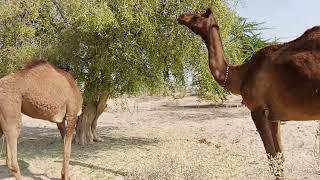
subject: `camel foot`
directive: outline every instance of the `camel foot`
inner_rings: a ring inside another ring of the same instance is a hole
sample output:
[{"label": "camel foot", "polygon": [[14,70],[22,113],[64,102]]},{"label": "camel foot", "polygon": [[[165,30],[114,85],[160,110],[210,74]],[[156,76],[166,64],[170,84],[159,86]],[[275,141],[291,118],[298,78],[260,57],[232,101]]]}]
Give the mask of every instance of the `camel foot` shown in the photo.
[{"label": "camel foot", "polygon": [[99,137],[96,137],[92,140],[95,142],[104,142],[104,140],[103,139]]},{"label": "camel foot", "polygon": [[[61,180],[66,180],[65,177],[65,175],[63,174],[61,174]],[[68,179],[71,180],[70,176]]]}]

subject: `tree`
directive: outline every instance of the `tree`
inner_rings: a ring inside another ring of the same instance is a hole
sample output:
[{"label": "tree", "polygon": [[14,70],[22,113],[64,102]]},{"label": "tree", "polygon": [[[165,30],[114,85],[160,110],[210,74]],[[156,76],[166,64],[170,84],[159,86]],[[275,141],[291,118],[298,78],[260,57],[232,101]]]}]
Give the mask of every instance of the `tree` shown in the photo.
[{"label": "tree", "polygon": [[0,77],[1,77],[20,68],[23,64],[25,58],[30,58],[34,56],[37,48],[37,44],[32,41],[36,38],[35,30],[32,26],[32,19],[38,18],[34,16],[35,14],[35,8],[24,8],[24,6],[28,7],[28,6],[34,3],[26,4],[26,2],[22,2],[15,5],[11,4],[10,6],[4,2],[0,1],[0,61],[1,65],[0,70]]},{"label": "tree", "polygon": [[231,32],[229,37],[233,43],[229,44],[231,46],[227,47],[227,49],[230,53],[231,58],[235,64],[240,64],[250,59],[254,53],[263,48],[274,43],[276,43],[276,41],[272,41],[265,39],[261,37],[261,30],[265,30],[262,27],[263,23],[252,22],[248,22],[246,18],[241,17],[237,17],[234,27]]},{"label": "tree", "polygon": [[[131,95],[136,95],[140,93],[157,94],[169,94],[177,90],[185,89],[191,84],[199,96],[215,100],[225,98],[225,93],[212,78],[207,67],[207,55],[200,39],[193,36],[189,31],[176,23],[177,16],[188,11],[200,11],[211,6],[217,16],[222,32],[222,37],[229,57],[234,57],[234,53],[238,55],[237,61],[242,61],[248,46],[243,44],[245,40],[234,41],[232,33],[242,25],[237,16],[229,7],[226,1],[221,0],[201,1],[188,0],[184,1],[176,0],[110,0],[106,1],[94,0],[75,0],[71,1],[53,0],[37,0],[30,2],[25,0],[13,2],[0,1],[0,47],[1,75],[17,70],[33,56],[40,56],[48,58],[50,62],[59,66],[67,67],[73,73],[82,89],[84,98],[84,108],[77,127],[77,134],[76,139],[78,143],[85,144],[101,140],[96,133],[97,120],[106,107],[108,99],[126,94]],[[13,49],[10,53],[6,53],[6,49]],[[243,35],[244,31],[239,34]]]},{"label": "tree", "polygon": [[221,22],[230,22],[223,25],[225,37],[232,26],[235,15],[228,7],[226,3],[219,1],[198,2],[192,1],[167,1],[164,7],[162,1],[153,0],[143,0],[109,1],[105,2],[97,1],[78,1],[60,1],[56,3],[58,9],[63,19],[64,29],[59,35],[50,57],[51,61],[57,64],[69,67],[75,74],[83,89],[85,100],[85,106],[78,125],[77,140],[80,144],[85,144],[100,140],[96,133],[96,126],[98,118],[105,108],[107,100],[111,97],[115,97],[125,94],[132,95],[143,92],[147,92],[151,94],[168,93],[185,87],[187,83],[186,75],[187,71],[194,77],[194,84],[199,86],[197,90],[212,94],[214,98],[224,95],[222,89],[213,81],[207,69],[206,54],[203,50],[200,39],[190,38],[190,34],[176,23],[176,17],[187,10],[204,9],[212,6],[220,15]]}]

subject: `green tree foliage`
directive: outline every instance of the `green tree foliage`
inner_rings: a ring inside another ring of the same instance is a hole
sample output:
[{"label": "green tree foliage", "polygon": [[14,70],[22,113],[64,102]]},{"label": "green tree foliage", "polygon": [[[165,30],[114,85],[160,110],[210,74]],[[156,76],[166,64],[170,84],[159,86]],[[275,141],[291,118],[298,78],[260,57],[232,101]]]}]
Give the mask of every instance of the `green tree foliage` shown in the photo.
[{"label": "green tree foliage", "polygon": [[[31,58],[34,54],[36,48],[36,44],[32,42],[36,37],[34,28],[30,25],[33,18],[34,10],[33,8],[28,9],[28,12],[23,11],[22,9],[25,4],[23,3],[15,5],[12,4],[8,5],[1,3],[0,6],[0,58],[1,68],[0,75],[1,77],[21,67],[25,58]],[[25,14],[29,14],[28,16]]]},{"label": "green tree foliage", "polygon": [[213,79],[208,69],[206,48],[200,38],[196,37],[185,28],[176,22],[176,16],[186,12],[202,11],[210,6],[213,10],[221,28],[221,34],[227,54],[234,62],[241,63],[256,51],[268,43],[253,33],[260,24],[248,23],[238,17],[229,7],[227,2],[223,0],[195,1],[191,0],[98,0],[80,0],[64,1],[60,0],[8,1],[0,0],[0,76],[4,75],[19,69],[33,57],[38,56],[46,58],[51,62],[57,65],[69,68],[76,78],[83,91],[85,106],[78,130],[80,143],[88,143],[98,139],[95,132],[97,119],[103,111],[108,98],[120,96],[124,94],[135,95],[140,93],[157,94],[166,94],[183,89],[191,85],[199,96],[215,100],[225,98],[225,93]]},{"label": "green tree foliage", "polygon": [[261,30],[264,30],[261,27],[263,23],[251,22],[247,22],[247,20],[246,19],[241,17],[237,17],[233,28],[228,38],[230,38],[230,42],[231,42],[227,48],[227,53],[234,64],[241,64],[245,61],[250,59],[254,53],[261,49],[262,48],[276,42],[272,42],[269,40],[263,39],[261,36]]}]

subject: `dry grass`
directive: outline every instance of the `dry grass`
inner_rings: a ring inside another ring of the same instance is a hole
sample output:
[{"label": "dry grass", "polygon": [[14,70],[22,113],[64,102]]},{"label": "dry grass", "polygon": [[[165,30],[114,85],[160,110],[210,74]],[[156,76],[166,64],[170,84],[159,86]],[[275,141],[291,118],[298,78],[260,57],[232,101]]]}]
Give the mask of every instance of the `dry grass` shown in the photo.
[{"label": "dry grass", "polygon": [[[71,175],[74,180],[139,179],[157,179],[161,180],[190,179],[200,180],[215,179],[229,179],[233,180],[246,179],[271,179],[268,166],[268,161],[260,138],[246,108],[233,105],[239,105],[241,100],[237,98],[233,98],[228,101],[228,108],[221,106],[216,106],[206,102],[200,102],[194,97],[189,97],[179,100],[175,100],[159,97],[143,97],[141,98],[128,98],[123,102],[111,102],[107,112],[103,113],[99,121],[99,132],[105,141],[88,146],[73,145],[73,151],[71,161]],[[24,117],[24,126],[21,138],[19,140],[19,162],[25,179],[56,179],[60,176],[62,157],[62,143],[55,125],[38,120],[32,120]],[[316,140],[315,135],[319,126],[317,122],[307,121],[309,122],[288,122],[281,127],[283,140],[285,162],[284,166],[286,179],[320,179],[320,156],[315,156],[315,144]],[[4,158],[0,158],[0,179],[9,179],[11,176],[5,165]]]},{"label": "dry grass", "polygon": [[153,161],[146,161],[137,165],[128,175],[125,179],[132,180],[149,180],[153,179],[160,180],[192,180],[211,179],[214,177],[211,177],[207,174],[208,170],[201,162],[201,158],[194,160],[194,158],[187,158],[187,155],[183,151],[180,153],[176,152],[174,153],[163,152],[162,154],[157,154],[151,157]]}]

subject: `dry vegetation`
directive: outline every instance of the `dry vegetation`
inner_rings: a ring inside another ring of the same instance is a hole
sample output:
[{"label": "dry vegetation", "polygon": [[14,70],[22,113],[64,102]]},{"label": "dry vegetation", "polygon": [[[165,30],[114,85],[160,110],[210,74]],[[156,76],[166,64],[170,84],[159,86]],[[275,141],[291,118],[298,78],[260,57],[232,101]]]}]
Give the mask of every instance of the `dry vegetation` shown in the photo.
[{"label": "dry vegetation", "polygon": [[[173,100],[169,98],[155,97],[144,97],[142,98],[131,98],[124,100],[112,101],[108,110],[101,117],[99,131],[105,142],[84,146],[74,145],[71,163],[71,169],[72,179],[82,180],[95,179],[172,179],[176,180],[189,179],[270,179],[265,152],[262,143],[246,108],[240,106],[240,98],[232,97],[227,103],[227,107],[212,105],[208,103],[197,101],[196,97],[188,97],[178,100]],[[23,117],[24,126],[22,136],[19,141],[19,162],[25,179],[59,179],[62,159],[62,146],[58,131],[54,124]],[[305,122],[288,122],[282,126],[285,161],[285,174],[288,179],[320,179],[320,156],[316,154],[316,138],[318,123],[313,121]],[[0,179],[9,179],[10,174],[5,166],[4,156],[0,160]]]}]

